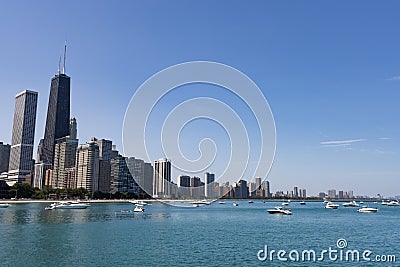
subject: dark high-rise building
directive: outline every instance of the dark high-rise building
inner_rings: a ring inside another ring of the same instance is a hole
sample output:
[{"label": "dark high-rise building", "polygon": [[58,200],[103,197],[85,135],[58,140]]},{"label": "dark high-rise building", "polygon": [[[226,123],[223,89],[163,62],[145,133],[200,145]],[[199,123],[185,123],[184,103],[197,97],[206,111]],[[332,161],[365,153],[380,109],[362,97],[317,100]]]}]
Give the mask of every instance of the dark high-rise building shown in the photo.
[{"label": "dark high-rise building", "polygon": [[245,180],[241,180],[236,183],[236,187],[234,189],[234,197],[236,198],[240,198],[245,199],[249,197],[248,187],[247,186],[247,182]]},{"label": "dark high-rise building", "polygon": [[141,188],[149,195],[151,195],[153,191],[153,165],[152,167],[151,163],[146,163],[145,161],[144,166],[144,182],[142,186],[145,188]]},{"label": "dark high-rise building", "polygon": [[207,172],[205,174],[205,197],[214,198],[215,174]]},{"label": "dark high-rise building", "polygon": [[54,156],[55,140],[70,135],[70,77],[65,74],[65,53],[64,55],[64,62],[63,73],[60,73],[60,66],[58,74],[53,77],[51,81],[50,93],[49,98],[44,138],[40,153],[39,153],[37,161],[41,161],[53,164]]},{"label": "dark high-rise building", "polygon": [[190,178],[190,187],[191,197],[197,198],[200,197],[204,197],[204,187],[203,189],[204,183],[202,183],[200,178],[195,176]]},{"label": "dark high-rise building", "polygon": [[110,193],[114,194],[118,192],[128,192],[130,180],[133,180],[132,176],[127,165],[126,159],[128,158],[118,155],[118,157],[114,157],[110,162],[111,166],[111,176]]},{"label": "dark high-rise building", "polygon": [[8,171],[10,154],[11,145],[5,144],[2,143],[4,142],[0,142],[0,174]]},{"label": "dark high-rise building", "polygon": [[64,74],[58,74],[52,78],[50,92],[47,115],[44,138],[40,157],[39,161],[41,161],[53,164],[54,154],[55,140],[70,135],[70,77]]}]

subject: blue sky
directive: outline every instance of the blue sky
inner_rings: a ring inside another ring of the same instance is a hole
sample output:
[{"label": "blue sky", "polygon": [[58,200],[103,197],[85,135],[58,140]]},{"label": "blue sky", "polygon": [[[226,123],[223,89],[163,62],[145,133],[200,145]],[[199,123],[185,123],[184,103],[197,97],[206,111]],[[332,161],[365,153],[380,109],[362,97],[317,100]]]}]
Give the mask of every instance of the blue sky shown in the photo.
[{"label": "blue sky", "polygon": [[50,82],[57,70],[58,58],[62,53],[64,40],[68,40],[67,62],[66,71],[72,78],[72,98],[71,115],[77,117],[80,142],[85,143],[91,136],[112,139],[122,151],[122,127],[125,110],[136,88],[152,75],[171,65],[194,60],[206,60],[224,63],[240,70],[257,83],[271,106],[275,119],[277,131],[277,144],[276,159],[269,177],[273,190],[286,190],[294,186],[305,187],[312,195],[333,188],[353,191],[357,194],[369,194],[400,195],[397,185],[400,174],[400,130],[398,119],[400,112],[400,38],[398,34],[400,2],[396,1],[254,1],[250,3],[242,1],[75,1],[4,1],[0,10],[0,139],[10,144],[15,95],[26,88],[39,91],[39,102],[36,133],[37,141],[43,136]]}]

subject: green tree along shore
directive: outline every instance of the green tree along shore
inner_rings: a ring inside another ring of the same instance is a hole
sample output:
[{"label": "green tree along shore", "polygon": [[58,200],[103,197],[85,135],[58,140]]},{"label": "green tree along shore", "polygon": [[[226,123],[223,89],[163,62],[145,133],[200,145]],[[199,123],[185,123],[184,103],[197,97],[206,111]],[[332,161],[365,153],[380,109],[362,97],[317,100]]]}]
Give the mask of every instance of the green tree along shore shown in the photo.
[{"label": "green tree along shore", "polygon": [[146,194],[136,195],[131,193],[125,192],[118,192],[114,194],[108,193],[104,193],[97,191],[93,192],[93,194],[89,194],[88,190],[83,188],[71,189],[56,189],[46,186],[42,189],[34,188],[30,185],[26,183],[17,183],[12,186],[8,188],[6,195],[1,196],[5,198],[28,199],[85,199],[89,198],[94,199],[127,199],[138,198],[145,199],[150,197]]}]

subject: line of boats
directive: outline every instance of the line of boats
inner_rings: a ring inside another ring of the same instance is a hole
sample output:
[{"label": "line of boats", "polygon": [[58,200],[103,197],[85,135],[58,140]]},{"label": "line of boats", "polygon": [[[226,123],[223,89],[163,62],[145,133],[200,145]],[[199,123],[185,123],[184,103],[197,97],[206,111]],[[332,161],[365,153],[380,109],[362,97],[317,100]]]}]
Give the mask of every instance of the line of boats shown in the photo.
[{"label": "line of boats", "polygon": [[[357,211],[361,213],[375,213],[379,211],[379,208],[375,207],[370,207],[363,205],[365,203],[363,202],[358,203],[355,201],[350,201],[352,202],[347,202],[342,204],[343,207],[358,207]],[[273,209],[269,209],[266,211],[270,214],[287,215],[292,215],[292,211],[289,209],[284,208],[289,205],[290,201],[284,201],[281,206],[274,207]],[[341,206],[339,204],[329,201],[325,200],[324,202],[326,210],[327,209],[337,209]],[[382,201],[382,205],[393,206],[400,206],[400,204],[398,200],[393,200],[391,201]],[[305,205],[305,201],[301,201],[300,203],[301,205]],[[374,202],[375,205],[378,202]]]},{"label": "line of boats", "polygon": [[[91,205],[77,201],[61,201],[59,202],[54,202],[49,206],[45,208],[45,210],[64,209],[85,209]],[[378,212],[379,208],[375,207],[367,207],[361,200],[358,204],[356,201],[350,201],[342,204],[343,207],[358,207],[357,211],[361,213],[374,213]],[[271,214],[292,215],[292,210],[284,208],[289,205],[290,201],[291,200],[283,201],[281,206],[274,207],[273,209],[268,209],[267,212]],[[128,201],[136,207],[132,210],[133,209],[125,210],[121,210],[117,213],[123,213],[144,212],[145,208],[145,205],[150,205],[141,200]],[[331,201],[326,200],[322,203],[324,203],[326,209],[338,209],[340,205]],[[381,204],[388,206],[400,206],[399,200],[382,200]],[[190,203],[195,207],[198,207],[202,205],[210,205],[212,202],[205,200],[194,201]],[[0,208],[6,208],[11,205],[7,203],[0,203]],[[231,204],[236,207],[240,204],[236,201]],[[218,204],[227,204],[222,199]],[[307,203],[301,200],[300,205],[304,205]],[[251,199],[247,203],[254,203]],[[373,204],[377,204],[376,200]]]},{"label": "line of boats", "polygon": [[[359,206],[365,203],[361,201],[359,205],[356,201],[350,201],[352,202],[347,202],[342,204],[343,207],[359,207],[357,210],[358,212],[363,213],[374,213],[378,212],[379,209],[377,207]],[[338,209],[340,205],[330,201],[324,200],[325,208],[330,209]],[[377,204],[377,203],[378,202],[374,203]]]}]

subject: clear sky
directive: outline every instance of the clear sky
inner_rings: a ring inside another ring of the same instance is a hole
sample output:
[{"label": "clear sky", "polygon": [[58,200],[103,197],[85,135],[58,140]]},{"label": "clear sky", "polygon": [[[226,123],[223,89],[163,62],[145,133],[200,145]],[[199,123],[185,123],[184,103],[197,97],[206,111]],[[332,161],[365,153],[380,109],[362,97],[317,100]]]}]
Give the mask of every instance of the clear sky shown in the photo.
[{"label": "clear sky", "polygon": [[[80,142],[85,143],[91,136],[112,139],[122,151],[122,127],[125,111],[135,90],[153,74],[171,65],[194,60],[204,60],[220,62],[241,70],[259,86],[269,103],[275,118],[277,133],[276,159],[269,176],[273,191],[290,189],[294,186],[307,188],[310,195],[333,188],[344,190],[354,190],[356,194],[400,195],[398,184],[400,176],[400,128],[398,123],[400,111],[400,54],[399,15],[400,3],[396,1],[250,1],[126,1],[2,1],[0,12],[0,140],[10,144],[15,95],[26,88],[39,92],[35,153],[38,140],[43,137],[51,77],[56,73],[59,57],[62,53],[65,38],[68,42],[66,73],[71,77],[71,115],[77,118]],[[192,148],[188,145],[183,148],[190,157]],[[191,135],[187,134],[187,144],[191,143]],[[213,90],[208,86],[202,93]],[[167,98],[165,106],[171,105]]]}]

